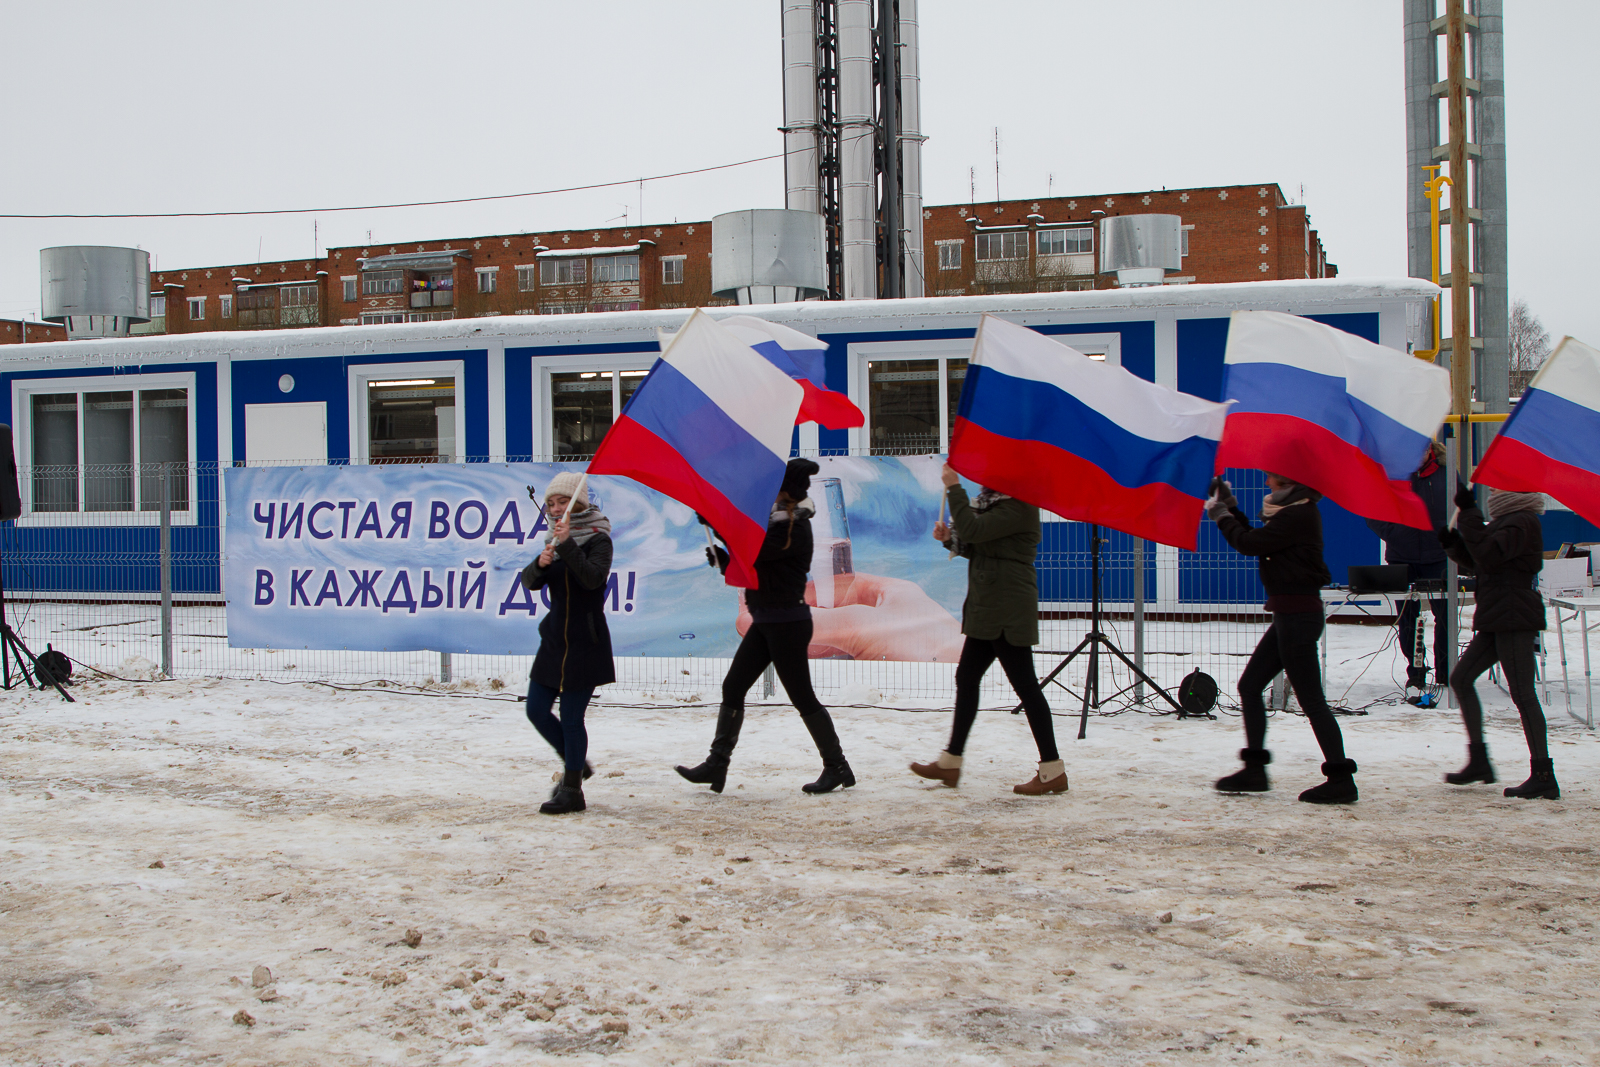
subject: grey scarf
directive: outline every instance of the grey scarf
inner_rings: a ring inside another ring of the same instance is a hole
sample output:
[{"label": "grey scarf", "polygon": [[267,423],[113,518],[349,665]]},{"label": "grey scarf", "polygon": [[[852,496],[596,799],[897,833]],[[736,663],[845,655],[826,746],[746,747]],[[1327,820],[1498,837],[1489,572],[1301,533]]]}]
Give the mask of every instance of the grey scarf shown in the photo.
[{"label": "grey scarf", "polygon": [[1519,511],[1530,511],[1541,515],[1546,509],[1546,500],[1543,493],[1523,493],[1491,488],[1488,495],[1487,508],[1491,521]]},{"label": "grey scarf", "polygon": [[[610,520],[595,506],[591,505],[581,512],[569,512],[567,516],[569,527],[569,537],[576,544],[582,546],[601,532],[609,535],[611,528]],[[551,544],[554,539],[553,531],[545,534],[545,544]]]}]

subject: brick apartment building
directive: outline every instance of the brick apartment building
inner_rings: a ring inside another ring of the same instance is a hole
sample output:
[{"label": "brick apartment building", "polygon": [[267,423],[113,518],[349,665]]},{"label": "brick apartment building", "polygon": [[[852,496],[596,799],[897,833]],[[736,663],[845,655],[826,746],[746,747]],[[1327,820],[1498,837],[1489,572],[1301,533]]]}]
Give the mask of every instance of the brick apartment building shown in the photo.
[{"label": "brick apartment building", "polygon": [[44,322],[6,319],[0,319],[0,344],[39,343],[49,341],[59,341],[67,339],[64,325]]},{"label": "brick apartment building", "polygon": [[[330,248],[323,258],[160,271],[152,275],[151,322],[133,329],[140,334],[367,324],[511,314],[545,314],[705,306],[723,303],[710,290],[711,223],[704,221],[669,225],[530,233]],[[1165,213],[1183,218],[1184,267],[1168,284],[1330,277],[1336,274],[1303,205],[1289,205],[1276,184],[1049,198],[929,207],[924,212],[928,296],[1103,288],[1115,285],[1111,276],[1099,274],[1096,221],[1106,215]]]}]

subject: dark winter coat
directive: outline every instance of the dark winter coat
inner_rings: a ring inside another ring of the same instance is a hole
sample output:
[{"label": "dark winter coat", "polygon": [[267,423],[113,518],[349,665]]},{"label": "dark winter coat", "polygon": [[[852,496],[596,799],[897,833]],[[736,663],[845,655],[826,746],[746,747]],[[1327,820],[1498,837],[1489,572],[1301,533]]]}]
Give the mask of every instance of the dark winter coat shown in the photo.
[{"label": "dark winter coat", "polygon": [[522,583],[528,590],[549,589],[550,609],[539,624],[540,641],[531,676],[542,685],[560,691],[592,688],[616,681],[611,640],[604,612],[605,589],[613,560],[613,543],[605,533],[598,533],[582,545],[571,539],[557,543],[555,557],[548,568],[540,569],[537,559],[522,571]]},{"label": "dark winter coat", "polygon": [[1320,599],[1320,590],[1332,580],[1323,557],[1323,542],[1320,512],[1317,505],[1322,494],[1300,485],[1292,492],[1282,508],[1258,527],[1252,528],[1246,515],[1236,504],[1216,522],[1220,532],[1235,549],[1244,555],[1257,557],[1261,580],[1269,597],[1306,596]]},{"label": "dark winter coat", "polygon": [[1032,646],[1038,644],[1038,581],[1035,561],[1041,538],[1040,509],[1013,498],[1002,499],[980,513],[971,506],[965,488],[958,484],[947,489],[951,528],[960,544],[960,554],[969,560],[967,594],[963,607],[962,634],[982,640],[1003,639],[1015,646]]},{"label": "dark winter coat", "polygon": [[1433,564],[1445,562],[1446,554],[1436,535],[1436,531],[1445,525],[1447,490],[1445,468],[1434,462],[1432,471],[1426,476],[1412,475],[1410,485],[1426,506],[1431,529],[1421,530],[1401,524],[1368,519],[1367,524],[1385,543],[1385,561],[1390,564]]},{"label": "dark winter coat", "polygon": [[798,511],[792,525],[786,513],[777,513],[769,525],[755,564],[758,588],[745,591],[745,602],[754,622],[795,622],[811,618],[810,610],[805,601],[807,577],[811,565],[814,543],[810,517],[805,511]]},{"label": "dark winter coat", "polygon": [[1449,553],[1465,573],[1476,575],[1473,629],[1481,632],[1542,631],[1547,623],[1543,601],[1534,584],[1543,564],[1542,522],[1534,511],[1518,511],[1486,523],[1482,511],[1475,507],[1462,510],[1456,524],[1461,538],[1452,545]]}]

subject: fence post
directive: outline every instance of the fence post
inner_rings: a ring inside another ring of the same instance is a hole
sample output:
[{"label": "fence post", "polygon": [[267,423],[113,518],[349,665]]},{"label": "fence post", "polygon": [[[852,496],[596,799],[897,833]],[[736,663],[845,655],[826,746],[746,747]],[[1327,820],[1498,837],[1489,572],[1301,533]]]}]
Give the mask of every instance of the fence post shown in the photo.
[{"label": "fence post", "polygon": [[440,652],[440,679],[442,683],[448,683],[452,681],[452,660],[451,653],[447,652]]},{"label": "fence post", "polygon": [[775,668],[770,662],[763,672],[763,699],[772,698],[775,694]]},{"label": "fence post", "polygon": [[[1455,560],[1447,555],[1446,566],[1446,608],[1444,624],[1449,636],[1445,643],[1446,661],[1442,664],[1435,663],[1435,672],[1443,671],[1447,681],[1455,666],[1459,648],[1461,597],[1459,587],[1459,570]],[[1454,495],[1459,484],[1458,450],[1453,443],[1446,447],[1446,524],[1450,526],[1449,515],[1454,506]],[[1443,707],[1449,709],[1455,706],[1453,692],[1447,684],[1443,689]],[[1463,423],[1452,426],[1447,423],[1446,431],[1453,433],[1470,432],[1470,424]],[[1419,601],[1418,619],[1420,624],[1421,614]]]},{"label": "fence post", "polygon": [[163,461],[160,465],[161,478],[159,556],[161,607],[161,668],[164,675],[169,678],[173,677],[172,651],[172,586],[171,563],[171,491],[170,476],[172,463]]},{"label": "fence post", "polygon": [[[1142,672],[1146,671],[1145,664],[1145,576],[1144,572],[1145,542],[1141,537],[1133,537],[1133,585],[1134,607],[1133,629],[1135,666]],[[1143,681],[1137,681],[1134,690],[1134,700],[1137,705],[1145,702],[1145,691]]]}]

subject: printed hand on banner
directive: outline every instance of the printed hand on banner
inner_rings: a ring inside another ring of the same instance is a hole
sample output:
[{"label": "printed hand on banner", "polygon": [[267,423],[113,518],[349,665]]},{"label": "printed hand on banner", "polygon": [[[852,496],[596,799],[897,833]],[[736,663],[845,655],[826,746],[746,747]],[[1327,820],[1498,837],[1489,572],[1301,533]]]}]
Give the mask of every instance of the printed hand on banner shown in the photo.
[{"label": "printed hand on banner", "polygon": [[[957,662],[963,643],[959,622],[912,581],[860,573],[835,576],[835,608],[818,608],[814,581],[807,583],[805,599],[812,607],[813,627],[810,654],[816,658],[840,654],[859,660],[897,660],[931,662]],[[741,599],[736,628],[741,637],[749,630],[752,620]]]}]

